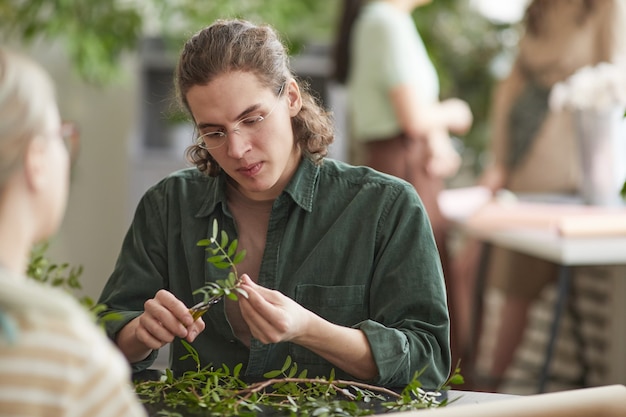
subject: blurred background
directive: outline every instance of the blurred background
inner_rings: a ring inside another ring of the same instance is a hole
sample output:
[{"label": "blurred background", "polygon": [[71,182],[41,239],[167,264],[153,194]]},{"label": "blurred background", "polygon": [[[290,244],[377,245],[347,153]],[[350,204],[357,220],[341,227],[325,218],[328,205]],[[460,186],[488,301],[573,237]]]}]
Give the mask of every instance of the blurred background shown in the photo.
[{"label": "blurred background", "polygon": [[[337,141],[332,150],[332,157],[345,160],[345,143],[341,87],[330,81],[332,48],[341,4],[341,0],[216,0],[209,2],[186,0],[0,0],[0,34],[3,43],[32,56],[47,68],[57,84],[62,118],[78,123],[81,134],[81,148],[74,170],[68,211],[61,231],[50,244],[49,255],[53,259],[85,267],[81,279],[84,293],[96,299],[110,273],[139,198],[148,187],[170,172],[186,166],[182,150],[192,142],[193,129],[173,101],[172,74],[176,57],[184,39],[218,17],[239,17],[272,24],[282,33],[293,56],[293,69],[299,76],[308,80],[327,108],[334,112],[337,123]],[[527,0],[437,0],[419,10],[416,22],[440,75],[442,95],[461,97],[469,102],[475,115],[474,127],[459,143],[464,160],[464,167],[450,185],[470,184],[481,168],[488,135],[488,110],[493,81],[507,73],[519,34],[519,23]]]}]

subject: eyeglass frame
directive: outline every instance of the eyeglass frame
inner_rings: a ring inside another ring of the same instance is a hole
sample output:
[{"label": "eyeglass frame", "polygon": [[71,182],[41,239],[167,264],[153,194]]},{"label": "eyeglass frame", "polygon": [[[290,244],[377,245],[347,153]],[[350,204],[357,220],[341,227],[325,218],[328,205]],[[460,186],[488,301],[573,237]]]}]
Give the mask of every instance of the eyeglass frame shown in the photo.
[{"label": "eyeglass frame", "polygon": [[63,121],[59,132],[62,140],[65,146],[68,151],[72,165],[76,162],[80,146],[80,132],[77,125],[73,122],[69,121]]},{"label": "eyeglass frame", "polygon": [[[229,133],[227,129],[205,133],[197,137],[194,141],[195,145],[204,150],[214,150],[224,145],[228,138]],[[286,84],[286,83],[281,84],[281,85],[277,95],[277,99],[274,105],[267,114],[250,116],[245,117],[237,121],[231,130],[233,132],[240,133],[239,125],[247,120],[256,119],[254,122],[255,125],[264,121],[271,115],[278,105]],[[221,141],[218,145],[207,147],[204,138],[210,135],[213,135]],[[258,128],[262,127],[262,125]]]}]

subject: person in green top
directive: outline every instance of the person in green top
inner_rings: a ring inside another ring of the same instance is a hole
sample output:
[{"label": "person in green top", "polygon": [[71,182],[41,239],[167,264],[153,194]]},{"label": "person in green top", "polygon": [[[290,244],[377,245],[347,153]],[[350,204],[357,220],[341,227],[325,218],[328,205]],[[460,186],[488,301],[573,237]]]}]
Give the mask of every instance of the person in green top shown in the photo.
[{"label": "person in green top", "polygon": [[[449,318],[441,265],[427,214],[413,186],[401,179],[327,158],[328,148],[335,136],[331,117],[290,71],[287,52],[276,32],[269,26],[238,20],[219,20],[192,36],[184,45],[174,76],[178,95],[197,127],[199,138],[185,153],[195,167],[175,172],[150,188],[142,197],[113,272],[98,301],[122,316],[121,320],[106,322],[107,331],[137,372],[152,365],[159,348],[171,342],[170,367],[175,373],[194,368],[193,361],[180,359],[186,352],[179,339],[189,341],[199,353],[201,365],[243,365],[242,376],[253,379],[281,367],[288,355],[311,376],[328,376],[334,368],[336,377],[365,381],[389,387],[404,387],[418,371],[424,370],[420,380],[425,387],[437,388],[450,374]],[[197,242],[211,235],[213,220],[248,253],[238,268],[247,297],[219,302],[195,322],[188,308],[203,299],[193,291],[229,273],[206,261],[207,253]]]}]

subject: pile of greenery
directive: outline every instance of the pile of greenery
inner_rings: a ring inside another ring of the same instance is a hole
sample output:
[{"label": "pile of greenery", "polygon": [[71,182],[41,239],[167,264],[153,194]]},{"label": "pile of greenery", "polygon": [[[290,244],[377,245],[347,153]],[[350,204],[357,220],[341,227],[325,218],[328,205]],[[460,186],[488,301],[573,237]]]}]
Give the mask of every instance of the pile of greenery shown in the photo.
[{"label": "pile of greenery", "polygon": [[200,366],[197,351],[185,341],[181,341],[189,353],[180,360],[191,358],[195,361],[197,369],[176,378],[169,368],[159,380],[135,380],[136,392],[149,411],[161,416],[177,417],[190,416],[254,416],[258,415],[331,417],[336,416],[357,416],[442,407],[449,403],[445,392],[454,384],[463,384],[458,366],[445,384],[433,391],[425,391],[419,381],[420,372],[416,373],[410,383],[399,392],[385,388],[359,382],[335,379],[332,371],[328,378],[307,378],[307,370],[298,370],[298,365],[288,356],[281,369],[265,373],[265,380],[249,384],[240,378],[241,363],[231,370],[225,364],[218,368]]}]

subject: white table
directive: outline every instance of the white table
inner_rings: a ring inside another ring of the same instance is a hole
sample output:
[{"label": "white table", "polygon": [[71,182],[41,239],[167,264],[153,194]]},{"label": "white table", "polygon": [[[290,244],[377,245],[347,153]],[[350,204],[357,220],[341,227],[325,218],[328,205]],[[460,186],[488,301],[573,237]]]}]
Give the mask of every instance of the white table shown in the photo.
[{"label": "white table", "polygon": [[[601,236],[561,236],[557,230],[547,227],[537,227],[542,225],[541,216],[531,216],[521,213],[521,222],[515,222],[514,213],[509,222],[504,222],[500,218],[498,227],[490,227],[489,218],[483,221],[475,222],[471,221],[490,198],[490,194],[478,188],[463,190],[451,190],[440,197],[440,205],[445,216],[463,233],[488,244],[479,268],[473,315],[473,329],[478,330],[478,321],[482,316],[482,298],[485,288],[486,269],[489,244],[560,264],[557,288],[558,292],[554,310],[554,316],[544,362],[540,376],[539,391],[544,393],[549,374],[549,369],[560,322],[570,290],[572,278],[572,268],[577,266],[626,265],[626,234]],[[616,382],[624,383],[623,379],[626,374],[626,343],[623,330],[620,339],[615,341],[612,358],[613,374],[610,378]],[[621,303],[614,303],[613,317],[626,317],[626,307]],[[617,280],[621,294],[626,294],[626,280]]]},{"label": "white table", "polygon": [[[554,309],[554,314],[544,360],[539,380],[538,392],[545,392],[545,388],[549,378],[549,368],[553,357],[555,345],[561,318],[565,309],[572,282],[573,267],[581,266],[606,265],[626,265],[626,236],[620,237],[591,237],[581,238],[563,237],[547,231],[516,229],[506,231],[484,232],[468,229],[464,229],[473,237],[493,245],[553,262],[560,265],[557,286],[557,296]],[[485,286],[486,258],[481,261],[477,290],[482,294],[477,296],[477,302],[482,303],[482,295]],[[611,363],[615,366],[614,370],[626,371],[626,363],[623,349],[613,349],[616,353]],[[482,316],[482,309],[477,309],[474,314]],[[621,284],[622,289],[621,293],[626,295],[626,288]],[[622,311],[621,317],[626,317],[626,312]],[[623,346],[625,342],[615,342]],[[480,317],[473,317],[474,322]]]},{"label": "white table", "polygon": [[488,243],[567,266],[614,265],[626,264],[626,236],[598,237],[564,237],[546,230],[536,230],[520,228],[513,228],[509,230],[489,231],[467,228],[460,224],[461,230],[471,236]]}]

